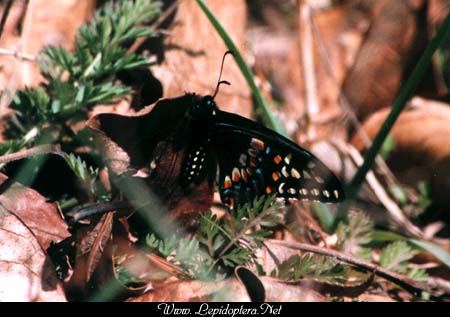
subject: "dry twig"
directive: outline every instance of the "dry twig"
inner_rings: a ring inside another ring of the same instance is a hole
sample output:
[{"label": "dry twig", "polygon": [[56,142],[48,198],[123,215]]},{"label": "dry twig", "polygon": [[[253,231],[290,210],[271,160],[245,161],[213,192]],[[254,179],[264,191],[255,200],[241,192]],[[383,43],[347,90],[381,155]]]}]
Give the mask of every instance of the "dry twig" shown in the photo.
[{"label": "dry twig", "polygon": [[373,263],[356,258],[338,251],[319,247],[308,244],[298,242],[294,242],[275,240],[270,240],[271,243],[281,246],[306,252],[310,252],[326,256],[332,257],[339,261],[352,265],[356,268],[362,270],[372,272],[376,275],[381,277],[403,288],[403,289],[416,296],[420,296],[424,291],[430,294],[436,298],[443,295],[446,290],[441,289],[437,292],[436,288],[441,288],[439,283],[430,283],[423,281],[415,281],[408,277],[380,267]]}]

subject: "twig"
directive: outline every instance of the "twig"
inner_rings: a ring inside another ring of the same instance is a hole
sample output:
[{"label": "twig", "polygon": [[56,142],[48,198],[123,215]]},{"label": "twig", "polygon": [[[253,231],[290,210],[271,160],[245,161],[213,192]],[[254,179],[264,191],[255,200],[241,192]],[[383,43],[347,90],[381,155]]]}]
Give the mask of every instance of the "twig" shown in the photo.
[{"label": "twig", "polygon": [[[366,176],[366,181],[381,203],[384,205],[392,219],[399,225],[403,227],[407,233],[411,234],[414,237],[423,238],[424,236],[423,232],[416,226],[406,217],[401,209],[389,196],[372,171],[369,171]],[[361,166],[363,162],[363,159],[360,153],[351,145],[336,141],[335,144],[337,147],[349,154],[356,166]]]},{"label": "twig", "polygon": [[[312,42],[312,35],[310,23],[311,17],[310,9],[308,3],[300,0],[299,3],[299,23],[300,27],[299,38],[301,50],[301,62],[303,74],[303,79],[305,90],[305,96],[306,116],[308,120],[317,116],[319,112],[319,107],[317,97],[317,85],[314,67],[314,58]],[[315,131],[312,126],[308,131],[308,139],[315,139]]]},{"label": "twig", "polygon": [[416,296],[420,296],[422,292],[427,292],[430,294],[436,293],[433,288],[437,283],[432,286],[426,282],[416,281],[405,276],[380,267],[373,263],[356,258],[338,251],[319,247],[308,244],[297,242],[292,242],[276,240],[270,240],[270,243],[289,248],[322,255],[332,257],[342,262],[350,264],[360,269],[371,272],[403,288],[403,289]]},{"label": "twig", "polygon": [[3,48],[0,48],[0,55],[12,56],[16,58],[33,62],[36,61],[36,57],[34,55],[23,53],[16,51]]},{"label": "twig", "polygon": [[[153,30],[157,30],[160,25],[173,13],[174,13],[177,8],[179,5],[179,0],[176,0],[164,11],[154,23],[149,26]],[[140,38],[139,38],[132,44],[128,50],[128,53],[134,53],[144,42],[148,40],[148,38],[144,37]],[[157,31],[162,34],[166,32],[164,31]]]},{"label": "twig", "polygon": [[[322,38],[319,33],[313,17],[310,17],[310,21],[311,29],[321,60],[328,75],[339,94],[339,104],[343,107],[344,113],[343,118],[348,117],[351,123],[354,127],[357,135],[359,135],[367,148],[371,146],[371,141],[364,130],[356,115],[350,102],[346,96],[337,80],[330,62],[330,58]],[[398,184],[398,182],[382,157],[379,154],[376,159],[376,163],[381,173],[385,176],[387,181],[392,185]],[[337,124],[338,120],[335,120],[335,124]]]},{"label": "twig", "polygon": [[59,144],[47,144],[45,145],[39,145],[28,149],[24,149],[14,153],[4,155],[0,157],[0,164],[3,164],[22,159],[42,154],[58,154],[58,155],[62,154]]}]

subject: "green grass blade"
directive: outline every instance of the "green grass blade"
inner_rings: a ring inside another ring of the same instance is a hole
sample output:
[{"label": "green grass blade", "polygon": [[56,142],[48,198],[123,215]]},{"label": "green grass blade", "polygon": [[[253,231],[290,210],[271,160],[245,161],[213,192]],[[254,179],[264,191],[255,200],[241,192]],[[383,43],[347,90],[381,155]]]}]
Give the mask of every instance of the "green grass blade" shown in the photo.
[{"label": "green grass blade", "polygon": [[448,252],[444,249],[430,242],[421,240],[413,239],[408,239],[408,241],[418,247],[431,253],[432,254],[443,263],[449,267],[450,267],[450,253]]},{"label": "green grass blade", "polygon": [[332,232],[335,219],[335,217],[331,211],[328,207],[328,206],[322,203],[315,202],[311,205],[313,211],[317,217],[321,226],[326,232],[330,233]]}]

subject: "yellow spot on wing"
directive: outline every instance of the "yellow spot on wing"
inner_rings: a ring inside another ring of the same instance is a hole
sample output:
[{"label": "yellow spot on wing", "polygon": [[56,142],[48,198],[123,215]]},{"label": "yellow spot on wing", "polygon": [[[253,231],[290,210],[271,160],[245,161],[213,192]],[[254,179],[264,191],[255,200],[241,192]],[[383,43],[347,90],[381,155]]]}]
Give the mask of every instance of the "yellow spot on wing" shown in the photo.
[{"label": "yellow spot on wing", "polygon": [[287,171],[286,167],[285,165],[282,169],[282,173],[284,177],[288,178],[289,176],[288,172]]},{"label": "yellow spot on wing", "polygon": [[300,179],[301,177],[300,173],[294,168],[292,168],[291,171],[291,175],[293,178]]},{"label": "yellow spot on wing", "polygon": [[241,154],[239,160],[240,163],[245,166],[247,161],[247,156],[245,154]]},{"label": "yellow spot on wing", "polygon": [[292,154],[288,154],[284,159],[284,160],[287,165],[289,165],[292,157]]}]

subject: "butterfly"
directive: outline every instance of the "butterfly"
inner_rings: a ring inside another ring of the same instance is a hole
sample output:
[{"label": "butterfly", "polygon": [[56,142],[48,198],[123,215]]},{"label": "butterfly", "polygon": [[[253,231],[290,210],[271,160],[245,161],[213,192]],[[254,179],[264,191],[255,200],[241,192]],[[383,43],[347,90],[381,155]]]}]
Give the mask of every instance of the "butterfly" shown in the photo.
[{"label": "butterfly", "polygon": [[187,111],[188,122],[186,131],[188,131],[187,144],[183,161],[181,165],[180,182],[183,186],[199,184],[209,175],[206,167],[217,164],[219,169],[218,187],[222,201],[231,207],[242,204],[262,195],[276,194],[278,197],[302,199],[333,203],[342,201],[345,197],[341,183],[335,175],[318,159],[312,154],[289,139],[253,121],[238,115],[220,110],[211,95],[202,97],[194,94],[187,94],[185,99],[190,99],[190,104]]},{"label": "butterfly", "polygon": [[[195,223],[194,215],[210,208],[216,182],[222,202],[232,208],[251,202],[256,197],[275,194],[279,197],[290,199],[302,199],[333,203],[342,201],[346,197],[339,179],[321,161],[308,151],[287,138],[254,121],[238,115],[220,110],[214,99],[220,85],[228,82],[219,80],[214,95],[201,96],[190,92],[177,98],[159,100],[147,115],[131,117],[110,114],[100,114],[93,119],[96,123],[90,125],[104,134],[127,153],[126,157],[130,158],[130,166],[140,169],[144,166],[150,167],[149,185],[177,220]],[[107,145],[106,151],[118,147]],[[100,141],[99,146],[110,142]]]}]

